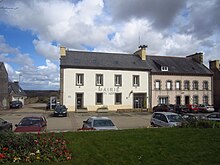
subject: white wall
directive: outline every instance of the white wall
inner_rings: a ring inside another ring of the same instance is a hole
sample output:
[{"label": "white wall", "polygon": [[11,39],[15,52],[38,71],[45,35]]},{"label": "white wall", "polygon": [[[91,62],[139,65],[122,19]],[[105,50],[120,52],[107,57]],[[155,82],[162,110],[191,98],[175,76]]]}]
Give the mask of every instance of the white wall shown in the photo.
[{"label": "white wall", "polygon": [[[84,106],[90,111],[96,111],[100,105],[96,105],[96,93],[103,92],[103,105],[107,105],[110,110],[116,110],[120,108],[133,108],[133,94],[129,95],[130,92],[133,91],[133,93],[146,93],[148,99],[148,81],[149,73],[145,71],[138,71],[106,70],[99,70],[93,69],[95,70],[85,69],[64,69],[63,84],[63,104],[67,106],[69,111],[75,111],[76,99],[75,97],[76,93],[84,93]],[[122,74],[122,87],[115,87],[114,82],[114,74]],[[80,74],[84,74],[84,86],[76,86],[76,74]],[[103,74],[103,86],[99,87],[95,85],[96,74]],[[115,90],[118,93],[122,93],[122,105],[115,105]],[[133,87],[133,75],[140,75],[140,87]],[[148,102],[147,105],[148,108]]]}]

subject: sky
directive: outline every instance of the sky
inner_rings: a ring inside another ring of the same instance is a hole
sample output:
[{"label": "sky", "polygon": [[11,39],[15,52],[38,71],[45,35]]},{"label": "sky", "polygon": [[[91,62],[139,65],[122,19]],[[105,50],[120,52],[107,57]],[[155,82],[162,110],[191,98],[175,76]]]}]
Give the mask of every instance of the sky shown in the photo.
[{"label": "sky", "polygon": [[59,53],[60,45],[73,50],[126,53],[134,53],[140,44],[148,45],[147,54],[152,55],[172,56],[183,57],[198,52],[204,52],[204,63],[207,67],[210,60],[219,60],[220,44],[220,0],[79,0],[0,0],[0,61],[4,63],[11,81],[19,81],[21,87],[26,90],[59,90]]}]

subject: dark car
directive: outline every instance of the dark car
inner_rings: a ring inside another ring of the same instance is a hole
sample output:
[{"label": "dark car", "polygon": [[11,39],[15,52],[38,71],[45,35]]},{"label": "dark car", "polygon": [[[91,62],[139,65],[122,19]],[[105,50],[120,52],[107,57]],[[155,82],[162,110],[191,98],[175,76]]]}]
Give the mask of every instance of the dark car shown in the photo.
[{"label": "dark car", "polygon": [[25,117],[19,122],[20,123],[15,125],[16,127],[14,131],[15,132],[41,132],[46,131],[47,123],[46,118],[43,116],[33,116],[31,117]]},{"label": "dark car", "polygon": [[11,131],[12,129],[12,123],[10,123],[1,118],[0,119],[0,131]]},{"label": "dark car", "polygon": [[153,107],[153,112],[168,112],[169,110],[169,106],[165,104],[158,104],[158,105]]},{"label": "dark car", "polygon": [[66,117],[67,115],[67,111],[68,107],[67,109],[65,105],[57,105],[54,110],[54,116],[62,116]]},{"label": "dark car", "polygon": [[10,108],[22,108],[23,107],[23,103],[21,101],[17,100],[13,101],[11,101],[10,104]]}]

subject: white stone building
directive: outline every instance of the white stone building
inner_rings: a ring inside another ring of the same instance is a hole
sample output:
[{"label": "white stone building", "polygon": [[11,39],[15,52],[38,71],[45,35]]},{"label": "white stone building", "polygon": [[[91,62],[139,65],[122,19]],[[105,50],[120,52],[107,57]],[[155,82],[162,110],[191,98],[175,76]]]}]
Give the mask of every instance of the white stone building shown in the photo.
[{"label": "white stone building", "polygon": [[60,75],[61,103],[66,105],[70,111],[100,111],[104,110],[115,111],[119,109],[145,109],[149,108],[149,70],[146,66],[146,55],[145,48],[135,54],[137,55],[131,54],[103,53],[74,51],[67,50],[63,47],[61,47],[60,70]]}]

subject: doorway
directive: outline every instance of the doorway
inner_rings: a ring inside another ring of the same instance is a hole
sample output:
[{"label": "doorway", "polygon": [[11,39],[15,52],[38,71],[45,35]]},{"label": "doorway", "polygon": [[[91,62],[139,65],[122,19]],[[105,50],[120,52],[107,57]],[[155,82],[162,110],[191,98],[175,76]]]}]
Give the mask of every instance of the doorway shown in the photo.
[{"label": "doorway", "polygon": [[133,102],[133,108],[136,109],[146,109],[146,102],[147,104],[146,97],[146,93],[134,93]]},{"label": "doorway", "polygon": [[83,108],[84,107],[83,102],[83,93],[76,93],[76,108],[79,109]]}]

